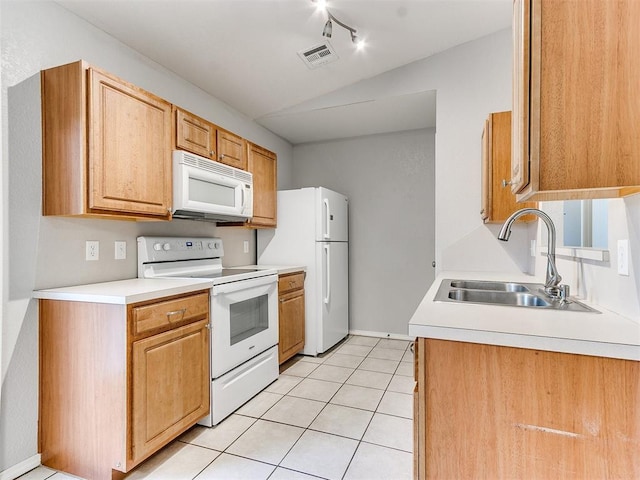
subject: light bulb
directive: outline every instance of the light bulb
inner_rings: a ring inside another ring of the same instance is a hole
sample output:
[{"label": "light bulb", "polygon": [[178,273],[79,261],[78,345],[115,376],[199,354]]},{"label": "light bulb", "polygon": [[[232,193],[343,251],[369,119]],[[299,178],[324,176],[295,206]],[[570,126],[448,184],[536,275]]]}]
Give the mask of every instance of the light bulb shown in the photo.
[{"label": "light bulb", "polygon": [[315,0],[317,10],[320,11],[325,11],[327,7],[327,1],[325,0]]}]

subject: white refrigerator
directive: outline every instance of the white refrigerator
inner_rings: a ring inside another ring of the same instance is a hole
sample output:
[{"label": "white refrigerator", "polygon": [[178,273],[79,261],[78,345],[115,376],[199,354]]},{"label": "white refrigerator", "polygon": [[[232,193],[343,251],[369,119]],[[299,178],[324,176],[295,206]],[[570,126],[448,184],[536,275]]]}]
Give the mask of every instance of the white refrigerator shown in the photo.
[{"label": "white refrigerator", "polygon": [[259,230],[257,236],[257,259],[259,265],[301,265],[306,267],[305,296],[305,339],[304,354],[315,356],[326,351],[348,335],[349,325],[348,298],[348,199],[343,195],[322,187],[310,187],[294,190],[277,191],[277,228],[273,230]]}]

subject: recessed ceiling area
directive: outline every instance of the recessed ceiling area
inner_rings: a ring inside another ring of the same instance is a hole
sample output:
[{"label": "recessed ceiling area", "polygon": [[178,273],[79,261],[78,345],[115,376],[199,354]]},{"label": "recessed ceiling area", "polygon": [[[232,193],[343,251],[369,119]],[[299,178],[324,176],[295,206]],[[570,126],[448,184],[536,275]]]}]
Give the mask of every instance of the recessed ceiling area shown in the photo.
[{"label": "recessed ceiling area", "polygon": [[323,108],[305,110],[269,115],[259,119],[259,123],[275,133],[287,139],[293,144],[305,143],[400,131],[435,127],[436,111],[436,92],[432,90],[415,94],[385,97],[366,101]]},{"label": "recessed ceiling area", "polygon": [[339,105],[318,109],[310,101],[359,82],[456,46],[509,27],[512,13],[512,0],[329,0],[328,5],[333,15],[357,30],[358,36],[366,41],[366,48],[357,50],[351,40],[349,31],[334,25],[330,44],[339,58],[334,62],[310,70],[299,57],[298,52],[326,41],[322,34],[327,18],[326,13],[318,11],[312,0],[89,0],[58,0],[59,4],[137,51],[168,69],[294,144],[369,134],[429,127],[435,125],[435,92],[422,92],[410,95],[352,101],[347,98]]}]

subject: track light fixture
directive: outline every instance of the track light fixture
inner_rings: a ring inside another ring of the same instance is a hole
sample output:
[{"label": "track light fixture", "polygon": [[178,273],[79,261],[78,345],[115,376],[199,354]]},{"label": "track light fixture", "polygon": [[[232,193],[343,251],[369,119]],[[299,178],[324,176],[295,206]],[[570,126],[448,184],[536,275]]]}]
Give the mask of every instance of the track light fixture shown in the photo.
[{"label": "track light fixture", "polygon": [[332,34],[332,22],[329,18],[325,24],[322,34],[324,37],[331,38]]},{"label": "track light fixture", "polygon": [[324,26],[322,33],[323,37],[332,38],[332,27],[334,22],[345,29],[349,31],[352,43],[354,43],[358,49],[362,48],[365,42],[358,37],[356,29],[342,22],[333,15],[328,9],[326,4],[326,0],[310,0],[317,5],[318,10],[322,10],[326,13],[328,18]]}]

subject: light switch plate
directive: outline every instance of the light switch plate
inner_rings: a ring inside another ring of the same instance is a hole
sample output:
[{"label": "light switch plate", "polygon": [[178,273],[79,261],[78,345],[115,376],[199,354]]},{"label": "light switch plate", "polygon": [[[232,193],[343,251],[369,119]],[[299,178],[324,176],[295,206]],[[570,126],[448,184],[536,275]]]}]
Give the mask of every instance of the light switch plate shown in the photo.
[{"label": "light switch plate", "polygon": [[617,245],[617,270],[619,275],[629,276],[629,242],[627,238],[623,240],[618,240]]},{"label": "light switch plate", "polygon": [[115,251],[114,258],[117,260],[121,260],[126,259],[126,241],[115,241],[114,246]]}]

